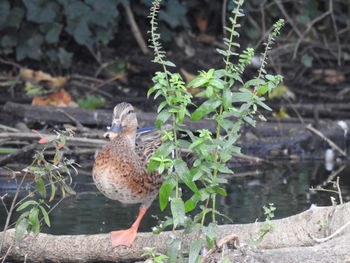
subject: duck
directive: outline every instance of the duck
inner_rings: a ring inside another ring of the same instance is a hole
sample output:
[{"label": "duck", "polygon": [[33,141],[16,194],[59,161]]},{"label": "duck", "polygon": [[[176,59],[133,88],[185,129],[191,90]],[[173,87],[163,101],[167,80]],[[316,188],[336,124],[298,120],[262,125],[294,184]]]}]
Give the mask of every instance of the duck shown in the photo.
[{"label": "duck", "polygon": [[136,238],[137,232],[142,219],[156,197],[163,179],[163,177],[156,172],[148,172],[147,166],[155,150],[160,146],[161,142],[162,132],[153,128],[145,129],[141,129],[140,136],[137,131],[138,123],[134,108],[130,103],[122,102],[114,107],[112,123],[110,130],[103,135],[110,140],[99,152],[95,159],[92,171],[92,176],[95,184],[99,191],[108,198],[126,204],[135,204],[140,203],[139,213],[136,219],[129,229],[110,232],[111,244],[115,247],[124,246],[131,247]]}]

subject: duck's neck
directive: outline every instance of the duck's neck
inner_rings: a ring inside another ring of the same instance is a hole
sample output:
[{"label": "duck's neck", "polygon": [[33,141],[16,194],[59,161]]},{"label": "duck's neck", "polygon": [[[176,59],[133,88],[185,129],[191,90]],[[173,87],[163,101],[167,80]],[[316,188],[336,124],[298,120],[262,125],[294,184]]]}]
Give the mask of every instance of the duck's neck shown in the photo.
[{"label": "duck's neck", "polygon": [[126,138],[128,142],[130,147],[134,150],[135,148],[136,132],[137,131],[129,131],[127,132],[126,132],[123,134],[125,138]]}]

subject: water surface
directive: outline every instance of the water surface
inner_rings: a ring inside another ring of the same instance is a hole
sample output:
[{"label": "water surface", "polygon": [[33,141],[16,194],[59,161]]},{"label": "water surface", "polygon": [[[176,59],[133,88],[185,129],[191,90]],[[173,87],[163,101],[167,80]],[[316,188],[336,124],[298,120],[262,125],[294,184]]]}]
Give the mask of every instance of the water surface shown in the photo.
[{"label": "water surface", "polygon": [[[231,218],[236,223],[246,223],[264,219],[262,206],[273,203],[277,209],[275,213],[276,218],[283,218],[306,210],[313,204],[320,206],[331,205],[330,196],[334,196],[338,200],[337,195],[323,192],[312,193],[309,188],[323,183],[333,173],[325,170],[323,163],[283,163],[276,166],[251,166],[234,168],[236,176],[226,176],[228,183],[225,187],[228,195],[218,197],[218,209]],[[119,229],[128,228],[136,217],[139,205],[125,205],[108,199],[99,193],[92,181],[90,172],[91,168],[87,167],[85,171],[80,173],[76,178],[74,187],[78,195],[68,197],[51,213],[52,228],[43,228],[43,232],[55,234],[88,234],[103,233]],[[159,210],[158,200],[156,200],[145,217],[140,227],[140,231],[148,231],[169,213],[169,209],[163,212]],[[344,201],[348,201],[350,197],[350,168],[346,167],[339,175]],[[2,178],[0,182],[0,196],[8,192],[10,196],[14,196],[15,186],[15,180]],[[5,224],[6,212],[1,205],[0,210],[0,228]],[[227,219],[219,218],[219,223],[227,223]],[[4,202],[9,206],[11,198],[7,197]],[[327,188],[332,188],[328,183]],[[187,194],[188,199],[191,196]]]}]

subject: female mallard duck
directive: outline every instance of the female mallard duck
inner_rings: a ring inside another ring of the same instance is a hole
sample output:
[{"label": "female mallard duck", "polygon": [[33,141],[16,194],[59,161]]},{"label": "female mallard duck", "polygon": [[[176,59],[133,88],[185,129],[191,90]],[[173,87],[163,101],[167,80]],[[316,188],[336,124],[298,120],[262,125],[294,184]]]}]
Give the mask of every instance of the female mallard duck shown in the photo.
[{"label": "female mallard duck", "polygon": [[155,198],[163,178],[155,173],[149,173],[147,170],[147,165],[154,151],[160,145],[161,139],[161,131],[156,131],[141,137],[140,140],[136,140],[136,133],[138,124],[135,112],[131,104],[127,103],[119,103],[114,109],[112,125],[111,130],[105,134],[111,140],[99,153],[95,161],[92,172],[94,181],[98,189],[108,198],[119,201],[123,203],[141,203],[137,219],[129,229],[125,230],[111,232],[111,240],[113,246],[119,246],[123,245],[129,247],[133,244],[140,223],[143,217]]}]

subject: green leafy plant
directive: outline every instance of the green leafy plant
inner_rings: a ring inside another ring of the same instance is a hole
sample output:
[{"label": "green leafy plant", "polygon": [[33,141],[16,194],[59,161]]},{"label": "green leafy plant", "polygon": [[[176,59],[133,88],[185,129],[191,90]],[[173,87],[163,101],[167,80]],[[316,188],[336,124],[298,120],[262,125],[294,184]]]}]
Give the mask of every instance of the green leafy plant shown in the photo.
[{"label": "green leafy plant", "polygon": [[169,259],[169,257],[163,254],[156,252],[155,248],[152,248],[146,247],[144,248],[145,252],[146,253],[142,254],[142,257],[146,256],[147,258],[153,262],[157,263],[161,263],[165,262],[165,260]]},{"label": "green leafy plant", "polygon": [[[24,175],[18,187],[17,192],[23,185],[27,177],[33,177],[33,181],[29,183],[26,187],[30,189],[29,194],[17,202],[18,192],[13,200],[13,204],[8,212],[8,218],[5,226],[5,230],[7,229],[14,207],[20,214],[15,224],[16,234],[16,241],[20,242],[28,230],[36,233],[40,232],[42,221],[50,228],[51,224],[49,216],[50,211],[60,202],[52,205],[59,191],[62,199],[68,194],[75,194],[75,191],[69,186],[72,181],[72,172],[77,173],[75,166],[77,165],[74,160],[63,157],[61,149],[65,145],[68,133],[68,131],[64,132],[57,132],[57,134],[44,137],[38,143],[44,143],[43,149],[35,153],[32,164],[27,167]],[[48,160],[49,158],[46,153],[48,149],[54,148],[55,152],[52,160]]]},{"label": "green leafy plant", "polygon": [[255,244],[260,243],[263,239],[265,235],[273,230],[274,224],[274,223],[270,220],[274,218],[274,212],[276,209],[276,208],[273,203],[270,203],[269,206],[263,206],[264,213],[265,217],[266,215],[265,224],[259,228],[259,236],[255,239],[254,239],[252,243]]},{"label": "green leafy plant", "polygon": [[105,103],[106,101],[103,97],[92,95],[88,95],[77,101],[78,105],[82,108],[89,109],[94,109],[99,107]]},{"label": "green leafy plant", "polygon": [[89,0],[83,1],[76,0],[72,1],[65,1],[51,0],[47,1],[41,0],[38,1],[30,0],[17,1],[13,3],[8,0],[1,1],[1,13],[3,18],[0,22],[0,29],[1,35],[0,44],[3,54],[8,54],[15,53],[18,61],[28,58],[38,60],[44,58],[60,64],[64,67],[69,67],[73,55],[62,42],[63,39],[68,40],[71,36],[77,44],[86,46],[90,48],[97,44],[102,43],[107,44],[112,38],[115,31],[115,25],[118,15],[117,6],[118,0],[94,1]]},{"label": "green leafy plant", "polygon": [[[124,4],[129,4],[131,0],[102,0],[98,1],[90,0],[26,0],[18,1],[2,0],[0,3],[0,45],[1,49],[0,54],[5,55],[14,54],[17,61],[21,61],[27,58],[38,60],[48,60],[56,63],[64,68],[70,68],[73,56],[74,47],[83,46],[93,54],[95,54],[100,45],[107,45],[114,37],[118,29],[118,25],[121,20],[119,9]],[[188,24],[185,16],[186,10],[178,1],[173,0],[167,2],[166,9],[162,14],[161,19],[166,23],[172,27]],[[145,5],[149,5],[150,1],[136,1],[136,5],[140,7]]]},{"label": "green leafy plant", "polygon": [[[160,207],[163,211],[170,201],[171,217],[162,223],[162,228],[172,224],[174,230],[180,226],[185,227],[185,232],[197,230],[204,234],[206,242],[196,240],[190,246],[189,257],[197,261],[201,247],[205,244],[210,247],[214,244],[216,238],[215,233],[216,215],[224,216],[217,210],[216,201],[217,195],[227,195],[226,190],[222,187],[227,181],[219,176],[220,173],[234,173],[226,164],[233,154],[240,154],[240,148],[234,145],[239,136],[239,130],[244,122],[254,126],[256,122],[253,118],[259,107],[268,110],[272,110],[265,103],[264,95],[271,92],[281,81],[283,77],[271,75],[266,72],[267,55],[275,38],[279,34],[284,21],[280,19],[275,25],[275,29],[268,38],[262,58],[261,66],[256,77],[245,82],[242,78],[242,74],[254,55],[254,50],[250,48],[245,49],[239,54],[234,50],[240,47],[238,43],[234,42],[234,38],[239,36],[237,30],[240,26],[237,19],[243,15],[241,8],[244,0],[234,1],[235,5],[230,18],[231,26],[226,28],[229,36],[223,40],[227,48],[216,50],[224,57],[225,69],[211,69],[207,71],[201,71],[198,77],[191,81],[188,86],[195,89],[203,88],[197,95],[201,102],[191,114],[187,107],[194,105],[192,95],[188,92],[184,82],[178,73],[171,73],[167,68],[176,66],[170,61],[166,60],[165,54],[159,41],[160,36],[157,32],[157,16],[160,6],[160,0],[155,0],[151,9],[151,33],[150,45],[154,52],[154,62],[160,64],[163,70],[155,73],[153,80],[154,86],[149,89],[148,95],[153,94],[155,98],[160,97],[164,99],[158,106],[158,113],[156,124],[159,129],[167,122],[171,123],[172,129],[166,131],[163,137],[163,142],[152,158],[148,167],[150,171],[157,169],[159,173],[167,172],[166,180],[160,188],[159,197]],[[207,118],[215,121],[216,125],[215,130],[201,129],[193,132],[186,128],[184,122],[186,116],[192,121],[196,121]],[[185,149],[195,154],[195,161],[189,165],[181,158],[181,149]],[[180,184],[186,185],[192,192],[192,198],[183,201]],[[197,207],[201,211],[192,219],[185,214],[193,211]],[[172,240],[170,247],[178,245],[179,240]],[[181,133],[189,137],[190,141],[185,140],[180,137]],[[207,220],[212,222],[205,227]],[[231,62],[236,57],[237,63]],[[240,86],[237,91],[235,86]],[[259,117],[263,119],[261,113]]]}]

